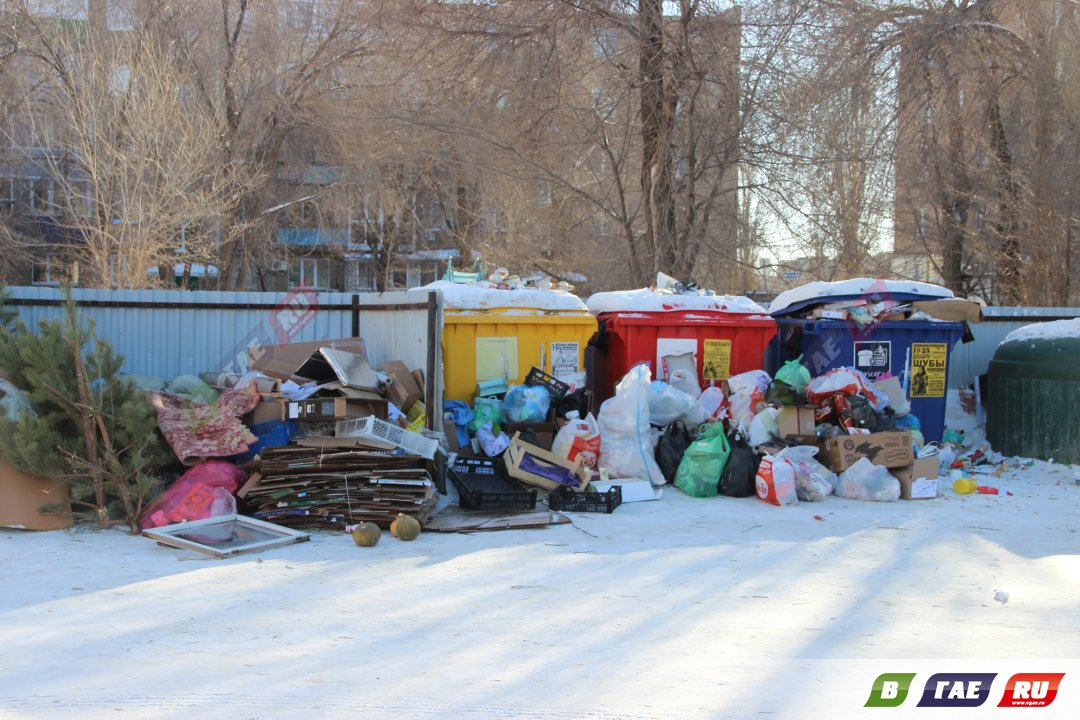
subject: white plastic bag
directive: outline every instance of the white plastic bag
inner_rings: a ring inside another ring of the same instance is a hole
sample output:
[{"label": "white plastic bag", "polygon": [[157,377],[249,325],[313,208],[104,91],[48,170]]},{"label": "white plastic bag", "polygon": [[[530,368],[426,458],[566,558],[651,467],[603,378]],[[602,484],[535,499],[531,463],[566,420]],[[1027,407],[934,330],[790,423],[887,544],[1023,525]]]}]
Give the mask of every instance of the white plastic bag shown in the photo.
[{"label": "white plastic bag", "polygon": [[747,439],[750,446],[755,447],[767,443],[772,439],[772,435],[779,433],[778,415],[780,409],[772,407],[767,407],[754,417],[749,426]]},{"label": "white plastic bag", "polygon": [[509,437],[503,432],[499,432],[498,435],[494,434],[491,423],[487,423],[477,431],[476,436],[477,441],[484,453],[489,457],[495,457],[501,454],[509,447],[510,441]]},{"label": "white plastic bag", "polygon": [[768,387],[772,380],[769,374],[762,370],[754,370],[730,377],[726,381],[732,394],[739,393],[751,394],[754,389],[758,389],[763,393]]},{"label": "white plastic bag", "polygon": [[900,483],[885,467],[873,464],[869,459],[864,457],[840,474],[835,492],[839,496],[851,499],[878,501],[897,501],[900,496]]},{"label": "white plastic bag", "polygon": [[754,408],[752,407],[753,397],[751,393],[736,392],[731,395],[729,399],[729,410],[732,421],[738,426],[744,429],[748,429],[756,414]]},{"label": "white plastic bag", "polygon": [[818,448],[811,446],[796,446],[782,449],[778,454],[792,464],[795,472],[796,489],[799,500],[815,502],[823,500],[835,491],[838,481],[838,476],[815,459]]},{"label": "white plastic bag", "polygon": [[615,396],[605,401],[600,408],[598,422],[601,438],[600,468],[608,471],[610,478],[646,478],[655,485],[663,485],[666,481],[654,458],[655,438],[651,431],[649,409],[650,371],[646,365],[638,365],[631,369],[615,387]]},{"label": "white plastic bag", "polygon": [[676,420],[683,420],[689,429],[695,428],[705,420],[704,411],[698,403],[695,395],[688,394],[671,385],[658,380],[650,384],[649,405],[650,423],[659,426],[665,426]]},{"label": "white plastic bag", "polygon": [[759,465],[755,480],[756,493],[758,498],[768,503],[781,506],[797,504],[799,499],[797,493],[794,468],[789,461],[781,457],[766,455]]},{"label": "white plastic bag", "polygon": [[673,370],[669,375],[669,382],[671,386],[695,398],[702,392],[699,384],[698,384],[696,371],[690,371],[683,369]]},{"label": "white plastic bag", "polygon": [[698,399],[698,403],[702,408],[705,414],[706,420],[718,418],[724,403],[724,399],[723,391],[718,387],[709,387],[702,391]]}]

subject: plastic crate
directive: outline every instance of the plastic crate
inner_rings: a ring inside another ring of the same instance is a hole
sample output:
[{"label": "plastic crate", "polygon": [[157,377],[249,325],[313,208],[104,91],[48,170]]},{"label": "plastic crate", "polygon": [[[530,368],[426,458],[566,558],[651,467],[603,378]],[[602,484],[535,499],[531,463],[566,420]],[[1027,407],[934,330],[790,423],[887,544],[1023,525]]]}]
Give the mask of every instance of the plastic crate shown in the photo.
[{"label": "plastic crate", "polygon": [[546,388],[551,396],[554,402],[562,400],[570,390],[570,385],[548,374],[536,367],[532,367],[526,376],[524,384],[527,386],[542,386]]},{"label": "plastic crate", "polygon": [[459,492],[461,508],[476,510],[494,511],[501,510],[531,510],[535,508],[537,499],[537,490],[525,490],[517,486],[498,472],[496,461],[491,459],[458,457],[448,471],[448,475]]},{"label": "plastic crate", "polygon": [[622,502],[621,486],[615,484],[605,493],[588,491],[576,492],[567,487],[560,488],[551,492],[548,496],[549,509],[556,511],[587,512],[612,513]]},{"label": "plastic crate", "polygon": [[345,420],[336,422],[335,433],[336,437],[346,437],[370,440],[375,443],[390,444],[430,460],[433,459],[438,446],[438,442],[419,433],[406,430],[383,420],[371,416],[369,417]]}]

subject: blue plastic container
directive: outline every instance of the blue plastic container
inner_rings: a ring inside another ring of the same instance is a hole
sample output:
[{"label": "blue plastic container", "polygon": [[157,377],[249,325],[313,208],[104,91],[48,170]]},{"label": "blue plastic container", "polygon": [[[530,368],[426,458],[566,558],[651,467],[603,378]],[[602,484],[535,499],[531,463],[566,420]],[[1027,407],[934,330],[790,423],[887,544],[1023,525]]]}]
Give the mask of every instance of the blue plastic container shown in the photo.
[{"label": "blue plastic container", "polygon": [[854,367],[864,372],[871,379],[890,373],[899,378],[908,391],[912,412],[921,422],[923,435],[926,441],[940,441],[945,423],[948,365],[952,350],[963,333],[963,323],[920,320],[885,321],[870,325],[864,330],[851,321],[792,318],[777,318],[778,334],[767,354],[767,369],[772,374],[785,362],[803,354],[803,362],[815,377],[829,370],[841,367]]},{"label": "blue plastic container", "polygon": [[296,423],[277,420],[272,420],[267,422],[254,425],[250,427],[251,432],[258,438],[257,442],[250,445],[248,452],[234,457],[234,461],[240,463],[246,462],[252,459],[265,447],[274,447],[286,445],[297,431]]}]

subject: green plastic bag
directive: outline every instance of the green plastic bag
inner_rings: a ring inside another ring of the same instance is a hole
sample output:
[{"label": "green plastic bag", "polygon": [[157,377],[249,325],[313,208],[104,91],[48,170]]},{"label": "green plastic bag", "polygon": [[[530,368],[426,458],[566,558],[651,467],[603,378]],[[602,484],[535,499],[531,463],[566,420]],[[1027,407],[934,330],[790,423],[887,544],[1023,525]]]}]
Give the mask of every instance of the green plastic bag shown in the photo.
[{"label": "green plastic bag", "polygon": [[474,405],[474,419],[468,423],[468,430],[473,435],[490,422],[492,426],[492,433],[497,436],[501,431],[501,418],[502,414],[499,400],[491,398],[476,398]]},{"label": "green plastic bag", "polygon": [[721,422],[708,426],[700,438],[688,447],[678,468],[674,482],[676,487],[693,497],[712,497],[717,495],[719,482],[730,455],[731,450]]},{"label": "green plastic bag", "polygon": [[803,356],[800,354],[797,358],[786,363],[776,372],[774,379],[785,383],[791,386],[796,393],[800,395],[804,393],[811,380],[810,370],[801,364]]}]

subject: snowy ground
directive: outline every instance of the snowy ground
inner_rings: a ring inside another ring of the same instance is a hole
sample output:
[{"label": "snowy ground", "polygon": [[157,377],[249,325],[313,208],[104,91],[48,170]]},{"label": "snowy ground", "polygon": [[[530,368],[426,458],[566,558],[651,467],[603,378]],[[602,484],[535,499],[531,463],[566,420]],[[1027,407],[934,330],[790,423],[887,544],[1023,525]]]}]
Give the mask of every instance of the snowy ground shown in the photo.
[{"label": "snowy ground", "polygon": [[[1059,697],[1038,716],[1075,718],[1080,707],[1080,491],[1070,466],[1013,463],[994,483],[1014,490],[1013,497],[957,496],[947,486],[937,500],[873,504],[837,498],[780,509],[753,499],[691,499],[672,489],[658,502],[626,504],[611,515],[575,515],[573,525],[467,535],[426,533],[410,544],[386,535],[375,549],[358,549],[347,536],[320,532],[307,543],[221,561],[114,531],[78,530],[38,534],[0,530],[0,718],[322,718],[354,713],[367,718],[730,718],[753,717],[947,716],[914,706],[928,674],[955,670],[1000,673],[986,706],[947,717],[993,717],[1018,711],[995,708],[1011,672],[1066,672]],[[860,711],[878,673],[919,672],[903,709]],[[971,423],[953,412],[949,421]]]}]

